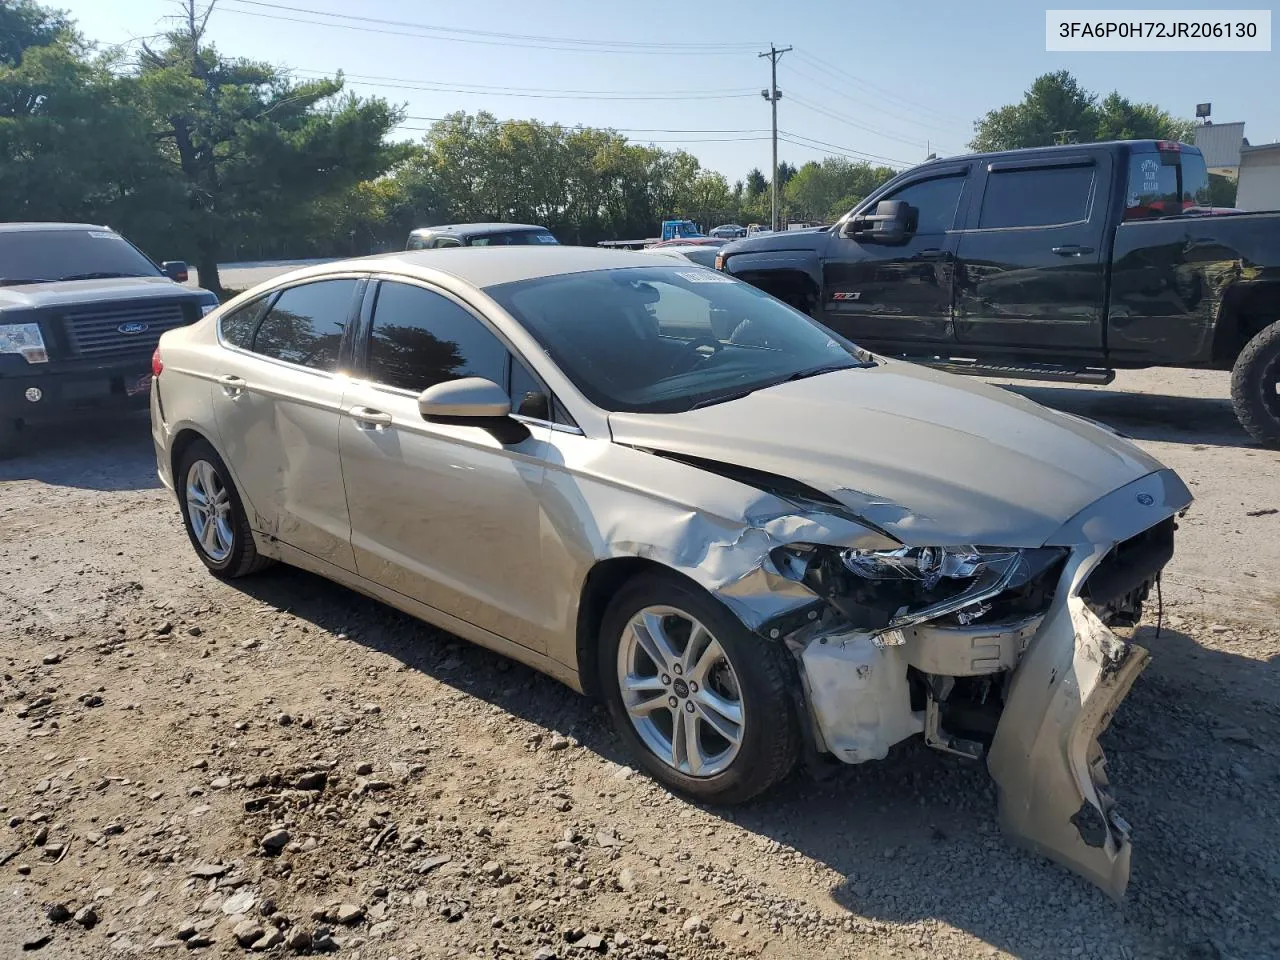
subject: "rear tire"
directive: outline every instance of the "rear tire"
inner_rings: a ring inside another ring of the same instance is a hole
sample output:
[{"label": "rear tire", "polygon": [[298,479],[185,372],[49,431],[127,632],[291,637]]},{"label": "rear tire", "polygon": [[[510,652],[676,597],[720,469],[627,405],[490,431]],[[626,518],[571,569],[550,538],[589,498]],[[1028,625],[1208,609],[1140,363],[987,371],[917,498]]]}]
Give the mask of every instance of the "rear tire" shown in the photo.
[{"label": "rear tire", "polygon": [[1254,439],[1265,447],[1280,448],[1280,321],[1263,329],[1248,342],[1237,359],[1232,371],[1231,390],[1234,408],[1240,422]]},{"label": "rear tire", "polygon": [[[790,774],[800,753],[799,726],[792,710],[791,683],[798,682],[782,648],[747,630],[727,608],[695,586],[671,575],[644,574],[624,584],[605,612],[600,640],[599,682],[614,725],[641,767],[670,789],[702,801],[729,804],[745,802],[767,790]],[[666,640],[652,644],[655,633]]]},{"label": "rear tire", "polygon": [[225,463],[207,441],[199,439],[189,444],[183,453],[173,478],[186,531],[199,558],[214,575],[224,579],[233,579],[255,573],[271,564],[272,560],[259,555],[245,511]]}]

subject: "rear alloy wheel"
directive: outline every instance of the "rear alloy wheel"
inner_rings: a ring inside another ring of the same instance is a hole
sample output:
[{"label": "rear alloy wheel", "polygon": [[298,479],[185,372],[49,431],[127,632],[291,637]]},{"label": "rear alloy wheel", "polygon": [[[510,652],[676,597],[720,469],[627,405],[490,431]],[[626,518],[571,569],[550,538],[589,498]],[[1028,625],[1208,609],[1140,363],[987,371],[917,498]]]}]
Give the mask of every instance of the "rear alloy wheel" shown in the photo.
[{"label": "rear alloy wheel", "polygon": [[1246,345],[1237,359],[1232,372],[1231,389],[1234,408],[1240,422],[1254,439],[1264,446],[1280,449],[1280,322],[1275,322],[1256,334]]},{"label": "rear alloy wheel", "polygon": [[196,440],[185,450],[175,476],[178,486],[178,497],[187,533],[201,560],[214,575],[229,579],[255,572],[271,562],[258,554],[244,509],[225,464],[206,441]]},{"label": "rear alloy wheel", "polygon": [[636,754],[640,764],[661,783],[702,800],[730,803],[744,801],[766,790],[790,772],[799,750],[798,729],[790,707],[789,686],[794,679],[781,648],[750,632],[723,606],[691,585],[663,576],[644,576],[627,584],[611,603],[603,624],[600,679],[616,729]]}]

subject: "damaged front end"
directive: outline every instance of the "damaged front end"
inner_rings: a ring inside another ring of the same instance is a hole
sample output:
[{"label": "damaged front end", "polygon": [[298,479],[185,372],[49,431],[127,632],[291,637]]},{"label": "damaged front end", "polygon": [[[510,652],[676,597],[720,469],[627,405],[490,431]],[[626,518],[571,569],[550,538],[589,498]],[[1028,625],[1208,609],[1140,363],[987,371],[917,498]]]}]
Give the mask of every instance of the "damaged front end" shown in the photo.
[{"label": "damaged front end", "polygon": [[[883,758],[893,744],[920,732],[933,748],[975,759],[985,756],[999,792],[1001,826],[1015,841],[1074,870],[1116,898],[1122,897],[1129,877],[1130,833],[1109,790],[1099,737],[1149,658],[1146,650],[1127,639],[1172,552],[1175,515],[1189,506],[1191,495],[1172,471],[1158,471],[1115,491],[1080,512],[1043,545],[1033,548],[918,546],[872,549],[793,543],[771,551],[770,561],[780,577],[806,587],[825,604],[779,631],[798,663],[816,747],[850,764]],[[761,631],[777,638],[777,620]]]}]

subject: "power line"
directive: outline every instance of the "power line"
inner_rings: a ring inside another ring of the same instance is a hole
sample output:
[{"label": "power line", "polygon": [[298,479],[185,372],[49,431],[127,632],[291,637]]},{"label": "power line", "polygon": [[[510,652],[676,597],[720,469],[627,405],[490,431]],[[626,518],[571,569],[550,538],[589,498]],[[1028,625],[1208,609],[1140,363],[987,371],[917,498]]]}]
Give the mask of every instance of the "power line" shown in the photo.
[{"label": "power line", "polygon": [[856,100],[837,87],[794,66],[791,70],[798,76],[828,91],[868,109],[891,116],[900,122],[912,124],[928,131],[940,132],[944,129],[935,122],[929,122],[907,116],[879,107],[868,101]]},{"label": "power line", "polygon": [[851,127],[912,146],[925,147],[927,142],[902,137],[871,127],[853,119],[797,97],[792,97],[793,102],[805,109],[809,110],[822,115]]},{"label": "power line", "polygon": [[[560,99],[645,100],[723,99],[753,97],[755,92],[740,89],[647,91],[607,91],[466,84],[447,85],[443,82],[373,75],[350,74],[343,72],[342,76],[356,85],[437,92]],[[293,67],[293,72],[329,77],[334,73]]]},{"label": "power line", "polygon": [[[791,131],[780,130],[779,134],[788,138],[796,138],[788,141],[799,146],[809,146],[813,144],[826,148],[854,159],[880,162],[905,166],[912,165],[907,161],[864,152],[851,148],[798,134]],[[810,143],[796,143],[795,139],[810,141]]]},{"label": "power line", "polygon": [[[692,143],[762,142],[771,139],[766,133],[760,136],[736,137],[653,139],[645,139],[642,143],[635,141],[641,145],[651,143],[687,144]],[[421,127],[401,124],[397,125],[396,129],[415,132],[431,132],[434,128],[428,127]]]},{"label": "power line", "polygon": [[957,122],[953,116],[922,103],[885,89],[852,74],[840,67],[822,60],[800,49],[796,54],[802,59],[819,70],[840,76],[850,83],[874,93],[886,100],[899,102],[920,111],[933,114],[941,120],[951,123]]},{"label": "power line", "polygon": [[[766,129],[738,128],[628,128],[609,125],[601,127],[590,127],[597,130],[619,132],[654,133],[739,134],[765,134],[770,132]],[[469,118],[447,117],[436,117],[413,115],[405,115],[405,120],[444,122],[464,122]],[[508,119],[497,122],[503,125],[527,123],[532,121],[524,120]],[[558,124],[568,129],[584,128],[588,126],[583,124]]]},{"label": "power line", "polygon": [[315,19],[230,7],[220,8],[225,12],[260,18],[396,36],[405,36],[495,46],[611,54],[686,55],[706,56],[739,55],[756,45],[744,43],[722,44],[699,44],[629,41],[603,41],[451,28],[421,23],[330,12],[257,0],[226,0],[230,3],[330,19]]}]

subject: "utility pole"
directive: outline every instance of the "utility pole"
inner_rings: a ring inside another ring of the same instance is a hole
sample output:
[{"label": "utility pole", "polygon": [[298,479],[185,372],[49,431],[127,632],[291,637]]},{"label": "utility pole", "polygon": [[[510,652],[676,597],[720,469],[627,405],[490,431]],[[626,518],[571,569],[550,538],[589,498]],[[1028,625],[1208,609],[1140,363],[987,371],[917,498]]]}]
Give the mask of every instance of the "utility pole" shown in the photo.
[{"label": "utility pole", "polygon": [[1073,135],[1079,131],[1072,129],[1064,129],[1062,130],[1054,131],[1055,137],[1055,143],[1058,145],[1064,145],[1070,143],[1074,143]]},{"label": "utility pole", "polygon": [[767,57],[771,60],[771,81],[770,88],[761,91],[764,98],[771,103],[772,121],[772,167],[771,190],[771,229],[777,232],[779,223],[778,214],[778,170],[777,147],[777,102],[782,93],[777,87],[776,69],[778,60],[783,54],[793,49],[789,46],[780,50],[771,44],[770,51],[757,55],[762,58]]}]

